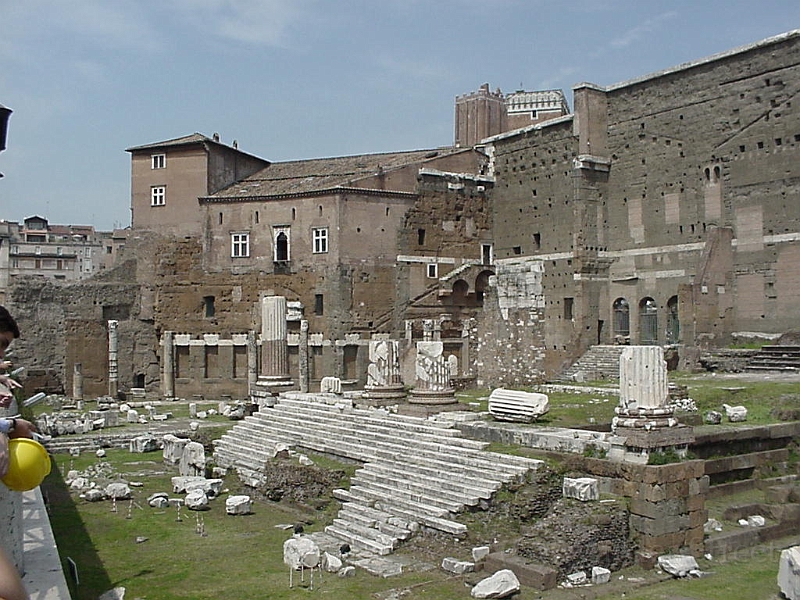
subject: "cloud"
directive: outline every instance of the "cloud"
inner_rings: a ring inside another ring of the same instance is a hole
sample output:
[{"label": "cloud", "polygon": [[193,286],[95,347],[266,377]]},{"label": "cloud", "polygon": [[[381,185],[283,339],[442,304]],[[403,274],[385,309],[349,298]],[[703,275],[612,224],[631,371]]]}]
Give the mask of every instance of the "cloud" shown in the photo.
[{"label": "cloud", "polygon": [[640,24],[625,32],[620,36],[610,41],[610,46],[616,49],[624,49],[641,40],[654,31],[658,30],[663,23],[677,17],[678,13],[674,11],[669,11],[647,19]]},{"label": "cloud", "polygon": [[174,0],[172,4],[178,16],[192,23],[198,35],[208,33],[227,40],[251,44],[271,46],[284,46],[288,44],[290,30],[309,14],[310,0]]}]

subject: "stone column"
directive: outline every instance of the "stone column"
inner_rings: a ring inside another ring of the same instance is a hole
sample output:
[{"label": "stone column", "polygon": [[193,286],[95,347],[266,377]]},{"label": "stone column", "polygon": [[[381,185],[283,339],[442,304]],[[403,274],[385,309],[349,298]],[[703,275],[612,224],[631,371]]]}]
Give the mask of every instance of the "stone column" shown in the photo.
[{"label": "stone column", "polygon": [[262,299],[262,351],[261,378],[283,382],[289,379],[289,368],[287,334],[287,307],[286,298],[281,296],[267,296]]},{"label": "stone column", "polygon": [[5,552],[9,559],[13,562],[20,573],[24,573],[23,546],[24,525],[22,503],[22,493],[10,490],[4,485],[0,483],[0,546]]},{"label": "stone column", "polygon": [[417,343],[417,353],[415,366],[416,378],[416,384],[408,400],[410,404],[439,405],[446,405],[457,404],[454,388],[450,384],[450,367],[443,354],[443,343],[439,341],[422,341]]},{"label": "stone column", "polygon": [[73,369],[73,377],[72,382],[73,394],[73,400],[77,401],[83,401],[84,397],[82,367],[82,363],[75,363]]},{"label": "stone column", "polygon": [[402,381],[399,354],[399,342],[394,340],[371,340],[369,344],[369,355],[370,363],[367,373],[367,382],[364,393],[364,398],[377,405],[395,404],[399,400],[406,396],[405,389]]},{"label": "stone column", "polygon": [[174,335],[172,331],[165,331],[162,340],[162,360],[163,364],[162,383],[162,390],[165,398],[175,398],[175,373],[174,358],[175,354],[174,339]]},{"label": "stone column", "polygon": [[117,398],[118,394],[118,320],[108,320],[108,375],[109,395],[113,398]]},{"label": "stone column", "polygon": [[281,296],[265,296],[261,302],[262,327],[261,332],[262,343],[261,372],[250,393],[254,401],[262,405],[274,405],[273,397],[283,390],[289,389],[293,383],[289,374],[288,344],[287,337],[287,305],[286,298]]},{"label": "stone column", "polygon": [[308,336],[309,324],[307,320],[301,320],[300,327],[299,352],[299,388],[302,393],[307,393],[309,390],[309,381],[310,377],[309,370],[309,338]]},{"label": "stone column", "polygon": [[680,425],[674,415],[674,408],[669,405],[667,371],[662,348],[657,346],[628,346],[622,352],[620,358],[620,404],[615,409],[616,416],[612,419],[612,429],[618,437],[617,443],[612,446],[611,457],[646,464],[651,453],[672,450],[685,457],[689,444],[694,441],[693,428]]},{"label": "stone column", "polygon": [[253,386],[257,381],[258,371],[257,367],[258,363],[258,350],[255,331],[249,330],[247,336],[247,372],[248,390],[252,390]]}]

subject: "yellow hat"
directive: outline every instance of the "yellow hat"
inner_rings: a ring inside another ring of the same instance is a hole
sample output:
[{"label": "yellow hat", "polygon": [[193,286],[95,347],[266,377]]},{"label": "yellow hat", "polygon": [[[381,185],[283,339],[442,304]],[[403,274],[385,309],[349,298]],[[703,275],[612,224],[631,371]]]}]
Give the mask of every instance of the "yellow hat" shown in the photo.
[{"label": "yellow hat", "polygon": [[14,438],[9,441],[9,466],[7,474],[2,478],[2,482],[10,489],[16,491],[26,491],[31,490],[40,485],[44,478],[51,472],[51,460],[47,451],[40,443],[28,438]]}]

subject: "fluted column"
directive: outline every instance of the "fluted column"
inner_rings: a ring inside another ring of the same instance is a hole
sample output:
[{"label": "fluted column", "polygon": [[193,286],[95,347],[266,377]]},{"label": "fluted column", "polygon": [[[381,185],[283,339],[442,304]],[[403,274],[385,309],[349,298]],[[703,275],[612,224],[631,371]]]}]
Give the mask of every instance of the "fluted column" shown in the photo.
[{"label": "fluted column", "polygon": [[408,401],[412,404],[441,405],[456,404],[455,391],[450,382],[451,375],[450,366],[443,353],[444,349],[442,341],[422,341],[417,343],[417,353],[415,365],[416,381],[415,387],[411,392]]},{"label": "fluted column", "polygon": [[268,379],[285,380],[289,378],[289,368],[287,334],[287,307],[286,298],[281,296],[267,296],[262,299],[262,363],[261,376]]}]

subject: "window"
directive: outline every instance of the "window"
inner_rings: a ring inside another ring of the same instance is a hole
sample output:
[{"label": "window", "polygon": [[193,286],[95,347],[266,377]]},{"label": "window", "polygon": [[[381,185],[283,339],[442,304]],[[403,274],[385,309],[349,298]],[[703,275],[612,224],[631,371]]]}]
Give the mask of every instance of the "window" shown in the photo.
[{"label": "window", "polygon": [[152,161],[151,168],[154,169],[161,169],[165,168],[166,164],[166,154],[155,154],[151,156]]},{"label": "window", "polygon": [[290,227],[286,226],[278,226],[273,228],[274,244],[274,262],[288,262],[290,259]]},{"label": "window", "polygon": [[570,321],[574,320],[574,298],[570,297],[565,297],[563,306],[564,310],[564,319]]},{"label": "window", "polygon": [[417,237],[418,245],[424,245],[425,241],[425,229],[418,229],[417,232]]},{"label": "window", "polygon": [[215,316],[215,296],[204,296],[203,300],[205,312],[205,318],[211,318]]},{"label": "window", "polygon": [[323,294],[315,294],[315,307],[314,311],[315,315],[320,316],[324,314],[324,301]]},{"label": "window", "polygon": [[57,255],[62,257],[63,251],[62,247],[57,247]]},{"label": "window", "polygon": [[14,254],[18,254],[19,252],[19,246],[15,245],[11,247],[11,253]]},{"label": "window", "polygon": [[493,260],[493,248],[492,244],[482,244],[482,265],[491,265]]},{"label": "window", "polygon": [[151,189],[151,206],[165,206],[165,194],[166,190],[165,186],[152,186]]},{"label": "window", "polygon": [[242,257],[249,257],[249,233],[231,233],[231,257],[235,258]]},{"label": "window", "polygon": [[438,276],[438,264],[436,263],[431,263],[427,264],[427,277],[430,278],[437,278]]},{"label": "window", "polygon": [[312,228],[313,246],[313,253],[328,253],[328,228]]}]

